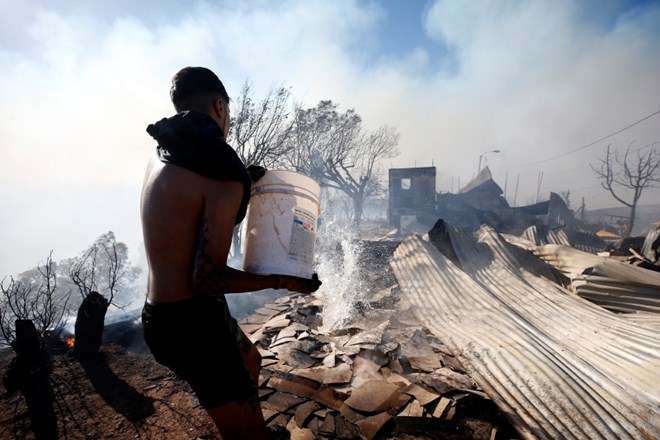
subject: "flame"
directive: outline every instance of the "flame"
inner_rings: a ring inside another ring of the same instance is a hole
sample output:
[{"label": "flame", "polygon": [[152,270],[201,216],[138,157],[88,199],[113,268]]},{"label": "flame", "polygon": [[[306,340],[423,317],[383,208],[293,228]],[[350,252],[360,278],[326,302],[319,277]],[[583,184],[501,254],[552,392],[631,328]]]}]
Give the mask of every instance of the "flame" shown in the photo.
[{"label": "flame", "polygon": [[68,347],[73,347],[74,345],[74,341],[75,341],[73,337],[69,338],[68,338],[64,341]]}]

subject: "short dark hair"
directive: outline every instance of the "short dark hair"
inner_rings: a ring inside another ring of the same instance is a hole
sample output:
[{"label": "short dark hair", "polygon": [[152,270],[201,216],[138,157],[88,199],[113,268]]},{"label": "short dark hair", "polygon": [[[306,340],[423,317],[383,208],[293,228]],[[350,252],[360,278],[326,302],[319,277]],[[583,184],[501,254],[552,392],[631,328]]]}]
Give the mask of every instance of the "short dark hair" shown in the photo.
[{"label": "short dark hair", "polygon": [[229,105],[230,99],[223,84],[214,72],[204,67],[185,67],[176,73],[172,79],[172,85],[170,91],[170,96],[176,111],[179,112],[187,110],[207,111],[211,105],[214,99],[221,98]]}]

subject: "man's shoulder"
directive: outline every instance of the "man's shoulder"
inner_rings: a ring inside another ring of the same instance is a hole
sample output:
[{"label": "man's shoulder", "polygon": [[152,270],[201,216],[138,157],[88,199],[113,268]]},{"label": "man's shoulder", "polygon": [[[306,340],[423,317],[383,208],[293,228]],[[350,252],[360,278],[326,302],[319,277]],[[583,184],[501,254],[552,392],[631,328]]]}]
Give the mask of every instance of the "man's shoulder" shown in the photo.
[{"label": "man's shoulder", "polygon": [[158,157],[162,162],[175,165],[206,177],[222,181],[225,180],[235,180],[249,185],[250,180],[244,164],[238,154],[232,147],[222,140],[216,140],[212,143],[192,144],[186,147],[178,146],[175,148],[157,147]]},{"label": "man's shoulder", "polygon": [[172,186],[171,189],[178,187],[184,187],[192,189],[209,189],[230,190],[234,189],[243,190],[243,184],[235,180],[228,179],[226,180],[215,177],[210,177],[177,165],[169,163],[163,163],[160,169],[154,170],[158,179]]}]

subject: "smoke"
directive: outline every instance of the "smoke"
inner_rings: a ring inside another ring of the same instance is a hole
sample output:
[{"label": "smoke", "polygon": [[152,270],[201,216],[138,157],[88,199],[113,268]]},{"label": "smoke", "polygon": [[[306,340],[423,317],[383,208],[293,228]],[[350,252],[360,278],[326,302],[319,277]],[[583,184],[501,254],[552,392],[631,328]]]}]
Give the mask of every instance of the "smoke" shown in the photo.
[{"label": "smoke", "polygon": [[[536,193],[537,173],[545,171],[542,194],[570,189],[575,201],[585,197],[591,208],[617,205],[595,179],[588,165],[607,146],[607,141],[558,160],[527,167],[523,164],[556,155],[599,138],[657,110],[660,87],[659,3],[615,0],[546,2],[437,0],[428,2],[300,1],[266,2],[135,2],[83,2],[37,0],[26,2],[4,2],[0,19],[0,81],[11,86],[0,89],[0,132],[4,133],[0,166],[0,208],[7,213],[0,221],[4,252],[0,252],[0,261],[5,273],[15,273],[52,250],[63,256],[91,241],[99,231],[113,230],[133,248],[140,240],[137,206],[144,166],[155,145],[144,130],[146,125],[172,113],[167,92],[172,74],[185,65],[205,65],[216,70],[233,96],[248,77],[261,89],[284,82],[307,107],[328,98],[362,115],[366,127],[395,126],[400,133],[402,154],[385,166],[438,165],[438,190],[450,190],[455,179],[468,180],[474,174],[481,153],[497,148],[501,153],[487,157],[496,181],[511,188],[520,177],[519,202]],[[611,138],[613,147],[650,144],[659,140],[657,117]],[[419,8],[414,24],[415,38],[403,27],[401,9],[408,11]],[[644,194],[642,202],[651,203],[659,198],[657,189]]]}]

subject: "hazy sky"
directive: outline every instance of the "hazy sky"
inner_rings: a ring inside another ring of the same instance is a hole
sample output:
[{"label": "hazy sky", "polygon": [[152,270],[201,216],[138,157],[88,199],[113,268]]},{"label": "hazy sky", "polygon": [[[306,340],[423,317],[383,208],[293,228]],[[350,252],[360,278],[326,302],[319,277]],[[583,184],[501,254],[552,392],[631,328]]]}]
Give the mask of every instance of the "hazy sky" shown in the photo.
[{"label": "hazy sky", "polygon": [[[0,0],[0,239],[0,277],[33,267],[53,249],[56,260],[76,255],[102,233],[113,230],[139,260],[142,246],[137,202],[145,163],[156,145],[144,130],[148,124],[173,113],[168,95],[170,77],[185,65],[203,65],[217,72],[234,98],[247,78],[261,95],[272,85],[286,84],[296,99],[311,107],[322,99],[332,99],[344,109],[355,108],[367,126],[392,125],[401,133],[400,156],[382,166],[437,166],[439,191],[449,191],[474,176],[480,155],[497,148],[502,152],[486,154],[485,160],[503,189],[507,173],[509,202],[519,175],[518,205],[535,200],[539,172],[544,172],[540,194],[570,190],[574,205],[584,196],[588,209],[618,205],[600,186],[589,166],[607,147],[660,148],[660,113],[608,139],[558,159],[548,160],[604,137],[660,110],[660,3],[621,0],[565,1],[486,0],[390,1],[337,0],[261,1],[144,1]],[[647,193],[641,203],[660,202],[660,192]]]}]

